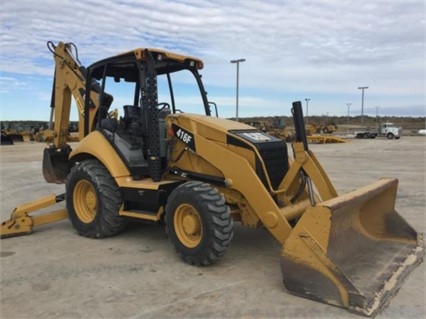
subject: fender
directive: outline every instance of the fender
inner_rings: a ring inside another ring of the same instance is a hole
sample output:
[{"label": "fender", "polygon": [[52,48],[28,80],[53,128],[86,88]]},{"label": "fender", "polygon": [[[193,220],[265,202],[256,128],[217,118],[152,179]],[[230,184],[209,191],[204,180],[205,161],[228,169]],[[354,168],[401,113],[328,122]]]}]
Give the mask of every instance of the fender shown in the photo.
[{"label": "fender", "polygon": [[124,163],[117,153],[108,141],[101,133],[97,131],[93,131],[83,139],[79,143],[77,147],[71,152],[69,156],[69,160],[73,162],[77,162],[87,158],[95,158],[99,160],[107,169],[110,173],[112,177],[117,178],[131,175],[129,171]]}]

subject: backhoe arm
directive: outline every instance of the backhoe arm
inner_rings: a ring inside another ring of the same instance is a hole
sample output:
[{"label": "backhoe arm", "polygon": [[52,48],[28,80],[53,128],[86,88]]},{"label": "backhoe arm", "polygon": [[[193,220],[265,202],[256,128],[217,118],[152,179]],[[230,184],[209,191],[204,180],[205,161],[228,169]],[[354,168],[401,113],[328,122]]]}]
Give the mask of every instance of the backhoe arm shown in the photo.
[{"label": "backhoe arm", "polygon": [[[49,129],[53,129],[53,142],[44,150],[43,161],[43,174],[47,182],[54,183],[64,183],[70,167],[68,157],[71,149],[67,142],[71,108],[71,100],[73,96],[78,109],[79,119],[79,134],[80,140],[84,135],[82,123],[85,115],[86,70],[81,65],[78,59],[77,49],[74,44],[59,42],[56,46],[50,41],[46,44],[53,55],[55,63],[55,71],[52,91],[50,124]],[[55,204],[64,200],[65,194],[53,195],[16,207],[11,214],[10,218],[1,224],[1,238],[27,234],[31,233],[33,227],[53,222],[67,218],[68,214],[65,208],[48,212],[43,214],[34,214],[30,216],[31,213]],[[99,105],[99,95],[101,90],[97,82],[90,86],[90,96],[88,117],[89,131],[93,129],[93,124]]]},{"label": "backhoe arm", "polygon": [[[67,147],[67,140],[71,106],[71,99],[73,96],[77,106],[79,117],[79,139],[83,138],[83,124],[85,104],[84,99],[86,88],[86,69],[79,63],[77,50],[74,44],[59,42],[56,47],[50,40],[47,47],[53,54],[55,62],[55,72],[52,93],[52,100],[51,104],[52,112],[51,120],[54,119],[54,135],[53,146],[57,149],[63,149]],[[100,85],[96,82],[91,88],[90,97],[89,132],[93,125],[94,119],[99,106]],[[72,47],[75,51],[75,55],[72,53]]]},{"label": "backhoe arm", "polygon": [[[53,131],[53,143],[48,146],[44,151],[43,160],[43,174],[46,181],[50,183],[64,183],[70,168],[69,155],[72,149],[67,143],[69,133],[68,130],[70,120],[71,102],[73,96],[77,106],[79,117],[79,138],[80,140],[94,128],[94,123],[101,100],[105,100],[105,104],[109,105],[112,101],[112,96],[105,93],[102,95],[106,98],[100,99],[101,89],[97,81],[93,81],[88,87],[87,82],[87,72],[85,68],[81,66],[78,57],[77,49],[74,44],[60,42],[55,46],[50,40],[47,45],[54,57],[55,63],[55,72],[52,92],[51,107],[51,119],[50,128],[52,128],[52,120],[54,120]],[[90,96],[86,96],[86,90],[90,90]],[[75,54],[72,52],[74,47]]]}]

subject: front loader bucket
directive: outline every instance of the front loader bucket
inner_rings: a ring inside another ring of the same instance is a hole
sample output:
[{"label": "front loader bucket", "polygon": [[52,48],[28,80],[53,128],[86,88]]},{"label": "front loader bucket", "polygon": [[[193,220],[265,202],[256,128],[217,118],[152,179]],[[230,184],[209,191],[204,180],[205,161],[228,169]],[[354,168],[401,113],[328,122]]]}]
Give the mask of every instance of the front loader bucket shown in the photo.
[{"label": "front loader bucket", "polygon": [[394,179],[382,179],[373,184],[308,208],[303,214],[283,246],[281,264],[285,289],[293,294],[346,308],[350,311],[367,316],[373,316],[399,288],[403,280],[422,260],[424,249],[423,236],[415,231],[394,209],[398,181]]}]

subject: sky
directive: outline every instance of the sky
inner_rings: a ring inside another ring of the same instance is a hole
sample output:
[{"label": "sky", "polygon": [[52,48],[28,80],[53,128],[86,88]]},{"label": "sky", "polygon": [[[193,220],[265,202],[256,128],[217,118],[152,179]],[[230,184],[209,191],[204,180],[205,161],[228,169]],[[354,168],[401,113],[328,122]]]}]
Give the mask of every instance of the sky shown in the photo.
[{"label": "sky", "polygon": [[[339,116],[357,116],[361,115],[362,91],[358,87],[368,87],[364,93],[364,115],[425,116],[425,96],[426,24],[425,1],[397,0],[311,0],[307,1],[287,0],[184,0],[180,1],[158,0],[38,0],[15,0],[0,2],[0,120],[48,120],[54,67],[52,55],[46,47],[46,42],[73,42],[78,48],[80,62],[87,66],[98,60],[140,47],[159,48],[197,57],[204,60],[203,79],[210,101],[217,103],[221,117],[234,117],[236,113],[236,65],[229,62],[235,59],[246,59],[239,66],[239,117],[290,115],[291,102],[302,100],[305,114]],[[72,121],[77,119],[76,111],[72,112]]]}]

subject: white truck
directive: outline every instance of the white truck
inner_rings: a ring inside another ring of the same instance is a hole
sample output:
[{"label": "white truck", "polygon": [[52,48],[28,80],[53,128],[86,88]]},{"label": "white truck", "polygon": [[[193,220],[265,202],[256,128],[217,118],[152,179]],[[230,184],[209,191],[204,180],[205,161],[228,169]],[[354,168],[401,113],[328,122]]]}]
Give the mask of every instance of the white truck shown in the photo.
[{"label": "white truck", "polygon": [[376,138],[377,136],[386,137],[389,139],[398,139],[402,136],[403,132],[402,128],[400,127],[396,127],[393,123],[387,122],[385,123],[381,123],[377,130],[362,129],[360,130],[354,131],[355,138]]}]

